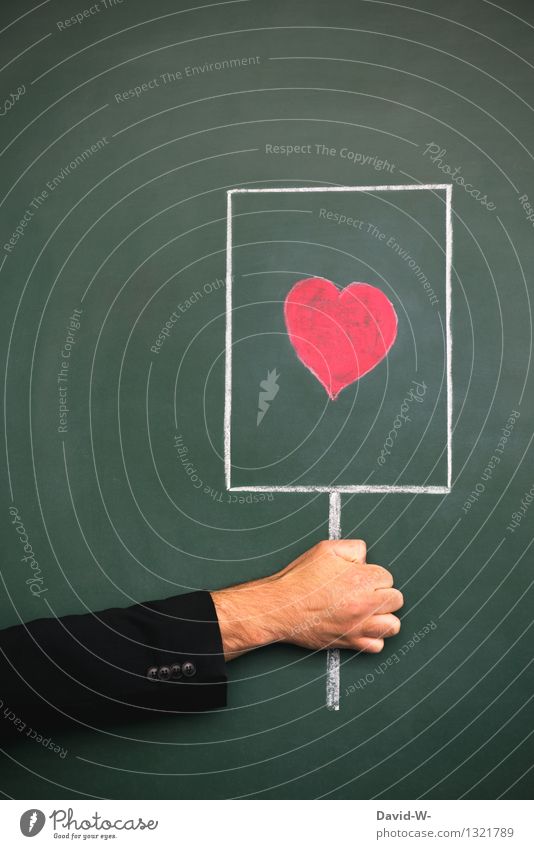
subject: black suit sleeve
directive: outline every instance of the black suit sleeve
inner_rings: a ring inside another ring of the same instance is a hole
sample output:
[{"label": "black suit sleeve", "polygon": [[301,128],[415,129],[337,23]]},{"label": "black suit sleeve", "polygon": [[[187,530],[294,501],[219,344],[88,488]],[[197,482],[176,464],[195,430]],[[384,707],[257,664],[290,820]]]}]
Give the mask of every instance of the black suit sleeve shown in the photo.
[{"label": "black suit sleeve", "polygon": [[214,709],[226,705],[226,671],[220,631],[213,601],[209,592],[200,591],[124,608],[113,608],[94,613],[36,620],[0,631],[0,718],[6,719],[6,710],[14,712],[25,722],[75,719],[91,723],[99,718],[126,719]]}]

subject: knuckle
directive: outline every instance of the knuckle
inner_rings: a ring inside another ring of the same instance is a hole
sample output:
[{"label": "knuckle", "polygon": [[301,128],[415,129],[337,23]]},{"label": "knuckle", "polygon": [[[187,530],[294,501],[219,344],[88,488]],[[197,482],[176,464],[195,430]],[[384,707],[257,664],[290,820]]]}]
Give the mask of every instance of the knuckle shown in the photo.
[{"label": "knuckle", "polygon": [[365,576],[367,584],[374,590],[383,587],[385,582],[382,571],[379,567],[373,566],[372,569],[368,570]]},{"label": "knuckle", "polygon": [[394,581],[392,573],[384,567],[377,565],[376,568],[378,575],[380,579],[385,581],[390,586],[392,586]]},{"label": "knuckle", "polygon": [[381,585],[392,586],[393,582],[393,577],[391,573],[385,568],[377,564],[372,564],[367,567],[370,571],[370,575],[372,575],[372,579],[375,583],[379,583]]},{"label": "knuckle", "polygon": [[368,582],[372,580],[371,575],[369,568],[366,564],[358,563],[352,564],[352,573],[354,576],[354,578],[361,582]]}]

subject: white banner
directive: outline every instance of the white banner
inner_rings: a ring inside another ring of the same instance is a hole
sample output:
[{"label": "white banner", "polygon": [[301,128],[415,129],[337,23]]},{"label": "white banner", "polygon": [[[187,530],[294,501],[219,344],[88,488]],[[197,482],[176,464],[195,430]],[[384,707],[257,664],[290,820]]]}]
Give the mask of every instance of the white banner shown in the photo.
[{"label": "white banner", "polygon": [[364,849],[375,846],[433,848],[453,846],[508,847],[512,849],[531,849],[534,845],[528,801],[361,801],[260,801],[148,800],[16,801],[2,801],[0,816],[3,847],[28,846],[28,839],[36,837],[35,846],[61,845],[67,841],[85,845],[140,846],[209,846],[211,842],[219,849],[285,849],[296,845],[310,849],[326,849],[331,846]]}]

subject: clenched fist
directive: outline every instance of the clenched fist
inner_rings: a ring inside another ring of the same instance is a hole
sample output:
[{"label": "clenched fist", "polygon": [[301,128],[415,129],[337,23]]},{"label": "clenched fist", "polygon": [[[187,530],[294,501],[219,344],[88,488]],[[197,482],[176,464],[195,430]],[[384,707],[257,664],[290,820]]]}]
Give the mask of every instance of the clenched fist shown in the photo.
[{"label": "clenched fist", "polygon": [[380,652],[384,645],[384,638],[399,633],[401,621],[393,614],[403,606],[403,596],[393,585],[393,576],[381,566],[366,563],[366,544],[360,540],[322,541],[273,576],[210,593],[217,611],[225,655],[228,660],[259,646],[274,642],[293,643],[310,649],[343,648],[369,652]]}]

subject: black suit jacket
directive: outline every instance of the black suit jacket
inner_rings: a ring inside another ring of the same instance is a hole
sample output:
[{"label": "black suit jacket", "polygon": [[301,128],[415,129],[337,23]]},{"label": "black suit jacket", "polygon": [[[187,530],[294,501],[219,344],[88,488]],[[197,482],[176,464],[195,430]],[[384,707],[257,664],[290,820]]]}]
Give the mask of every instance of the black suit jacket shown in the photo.
[{"label": "black suit jacket", "polygon": [[12,713],[26,723],[38,727],[55,720],[64,723],[72,719],[92,725],[102,720],[136,718],[214,709],[226,705],[226,670],[220,631],[213,601],[209,592],[199,591],[124,608],[113,608],[94,613],[36,620],[0,631],[0,731],[17,725]]}]

